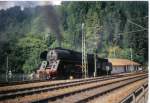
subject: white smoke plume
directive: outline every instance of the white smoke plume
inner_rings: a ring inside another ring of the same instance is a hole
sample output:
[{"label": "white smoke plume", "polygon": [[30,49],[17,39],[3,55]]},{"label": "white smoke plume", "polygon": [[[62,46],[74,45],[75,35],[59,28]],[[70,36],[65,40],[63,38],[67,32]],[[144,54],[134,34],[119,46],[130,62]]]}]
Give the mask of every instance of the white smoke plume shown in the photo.
[{"label": "white smoke plume", "polygon": [[61,0],[50,0],[48,1],[0,1],[0,10],[3,10],[1,9],[5,10],[12,7],[16,6],[20,6],[23,10],[25,7],[32,7],[39,6],[50,5],[48,4],[55,5],[60,5],[61,4]]}]

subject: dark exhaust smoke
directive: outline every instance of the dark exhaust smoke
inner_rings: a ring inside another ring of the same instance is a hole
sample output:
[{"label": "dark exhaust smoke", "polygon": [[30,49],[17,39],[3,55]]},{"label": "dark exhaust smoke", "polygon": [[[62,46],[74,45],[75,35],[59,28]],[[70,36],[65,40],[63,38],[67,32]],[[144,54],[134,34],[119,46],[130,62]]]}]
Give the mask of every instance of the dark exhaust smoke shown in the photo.
[{"label": "dark exhaust smoke", "polygon": [[56,36],[57,42],[59,47],[61,47],[61,42],[62,36],[60,30],[60,20],[58,15],[56,11],[52,5],[48,5],[43,7],[44,13],[44,15],[46,19],[46,21],[50,29]]}]

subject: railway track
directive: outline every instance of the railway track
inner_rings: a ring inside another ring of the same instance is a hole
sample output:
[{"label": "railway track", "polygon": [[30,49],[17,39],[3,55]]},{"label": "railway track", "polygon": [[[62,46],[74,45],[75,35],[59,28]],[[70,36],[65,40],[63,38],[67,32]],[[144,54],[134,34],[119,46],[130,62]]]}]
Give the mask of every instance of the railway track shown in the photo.
[{"label": "railway track", "polygon": [[[9,82],[11,81],[7,82],[0,82],[0,87],[8,86],[21,85],[26,84],[35,83],[44,82],[55,81],[55,79],[53,80],[32,80],[18,81],[13,81]],[[111,76],[116,75],[122,75],[120,76],[124,75],[128,75],[126,74],[130,75],[132,73],[121,73],[119,74],[114,74]],[[139,73],[141,73],[140,71]]]},{"label": "railway track", "polygon": [[67,92],[63,92],[62,94],[59,92],[55,92],[57,93],[53,96],[52,94],[51,97],[46,98],[33,101],[33,103],[46,102],[51,102],[55,103],[54,102],[58,103],[62,102],[60,103],[84,103],[89,101],[89,100],[102,95],[108,92],[117,89],[115,88],[120,88],[131,83],[135,82],[139,80],[141,80],[147,77],[148,76],[135,76],[137,77],[132,77],[124,79],[116,80],[112,81],[114,82],[104,83],[94,83],[90,85],[90,84],[86,86],[80,87],[78,89],[70,90],[70,91],[68,90]]},{"label": "railway track", "polygon": [[[0,94],[4,94],[12,92],[21,91],[30,90],[38,88],[43,88],[47,87],[52,86],[60,85],[69,83],[80,82],[88,80],[92,80],[93,78],[88,78],[84,79],[70,80],[51,81],[47,81],[43,82],[45,81],[40,82],[42,81],[36,82],[38,81],[32,82],[28,83],[30,82],[25,83],[25,86],[23,81],[23,83],[17,83],[19,84],[9,86],[9,85],[4,87],[0,87]],[[99,79],[111,77],[111,78],[114,77],[119,77],[123,76],[127,75],[126,76],[132,75],[135,73],[123,73],[121,74],[117,74],[109,76],[103,76],[94,78],[95,79]],[[142,73],[140,72],[138,73],[136,74],[138,74]],[[41,84],[43,85],[38,85]],[[31,83],[31,87],[30,85]],[[35,83],[35,87],[34,85]]]},{"label": "railway track", "polygon": [[[19,98],[19,100],[24,101],[28,101],[39,102],[46,101],[55,100],[59,98],[62,98],[66,100],[64,97],[68,97],[71,98],[68,96],[80,93],[86,92],[92,89],[98,91],[96,90],[100,87],[103,86],[107,87],[105,86],[109,84],[115,83],[122,82],[122,80],[125,80],[129,82],[124,82],[125,83],[121,85],[121,83],[117,85],[121,86],[120,85],[122,86],[131,82],[136,82],[134,81],[138,80],[142,78],[142,79],[147,77],[147,74],[141,74],[141,73],[133,76],[130,74],[123,76],[123,78],[121,78],[121,75],[112,76],[108,77],[107,76],[103,77],[92,78],[88,79],[76,80],[68,82],[65,82],[53,84],[45,87],[31,88],[27,90],[28,89],[17,90],[17,92],[15,91],[8,91],[2,94],[0,94],[0,101],[10,100],[12,102],[17,102],[18,99],[12,100],[15,98]],[[52,96],[48,95],[47,97],[39,98],[36,97],[36,99],[34,96],[39,94],[44,95],[44,93],[50,93],[51,95]],[[69,91],[67,90],[68,88],[70,92],[65,92],[64,94],[64,91]],[[110,81],[110,83],[105,83],[106,81],[107,82]],[[22,98],[26,97],[26,99],[25,100]],[[33,97],[29,98],[27,98],[31,96]],[[133,79],[131,80],[129,81],[129,79]],[[104,82],[104,83],[105,84],[101,83]],[[75,90],[73,89],[76,88]],[[93,88],[98,88],[96,89]],[[114,87],[113,85],[112,87]],[[144,77],[141,77],[142,76]],[[112,81],[114,82],[111,82]],[[90,86],[92,87],[89,87]],[[84,88],[81,88],[82,87]],[[73,90],[75,91],[72,91]],[[38,99],[40,100],[37,100]]]},{"label": "railway track", "polygon": [[[38,81],[33,81],[29,82],[29,80],[26,84],[26,82],[21,83],[19,82],[15,85],[0,86],[0,94],[4,94],[10,92],[23,91],[27,89],[28,90],[39,88],[49,87],[50,86],[59,85],[63,84],[76,82],[80,81],[84,81],[89,80],[94,78],[87,78],[85,79],[70,80],[61,80],[57,81],[55,80],[47,81],[43,82],[45,81],[40,82],[42,81],[36,82]],[[119,74],[111,75],[112,78],[113,76],[116,77],[117,75],[117,77],[125,75],[131,75],[131,73],[122,73],[124,74]],[[100,77],[96,77],[99,78],[104,78],[109,76],[102,76]]]},{"label": "railway track", "polygon": [[32,83],[45,82],[49,80],[27,80],[25,81],[19,81],[5,82],[0,82],[0,87],[7,86],[19,85]]},{"label": "railway track", "polygon": [[112,79],[119,77],[120,76],[115,76],[117,77],[113,76],[109,77],[105,76],[106,77],[100,77],[92,79],[94,78],[80,80],[77,80],[68,82],[64,82],[53,84],[41,86],[40,87],[26,88],[18,89],[14,90],[4,91],[0,93],[0,100],[2,100],[10,98],[14,98],[21,95],[29,95],[35,93],[43,92],[47,91],[51,91],[57,89],[65,88],[69,87],[74,86],[85,84],[86,84],[98,81],[102,81]]}]

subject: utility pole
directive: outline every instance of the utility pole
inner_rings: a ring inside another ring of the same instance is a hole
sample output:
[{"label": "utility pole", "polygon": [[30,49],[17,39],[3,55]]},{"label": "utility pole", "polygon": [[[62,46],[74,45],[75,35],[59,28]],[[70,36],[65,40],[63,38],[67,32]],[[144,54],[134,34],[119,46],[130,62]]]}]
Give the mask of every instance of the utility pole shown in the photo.
[{"label": "utility pole", "polygon": [[132,61],[133,59],[132,48],[130,48],[130,57]]},{"label": "utility pole", "polygon": [[[131,59],[131,62],[133,60],[132,48],[130,48],[130,59]],[[132,72],[132,69],[131,69],[131,72]],[[132,66],[133,66],[133,63]],[[134,68],[132,67],[132,68]]]},{"label": "utility pole", "polygon": [[94,55],[94,66],[95,64],[94,69],[94,77],[98,76],[97,75],[97,68],[96,57],[97,55],[95,50]]},{"label": "utility pole", "polygon": [[82,23],[82,74],[85,79],[87,76],[87,71],[88,73],[87,68],[87,55],[85,45],[85,36],[83,28],[84,30],[84,23]]},{"label": "utility pole", "polygon": [[6,81],[8,81],[8,55],[7,53],[6,60]]},{"label": "utility pole", "polygon": [[98,76],[97,75],[97,43],[98,45],[97,38],[99,40],[101,38],[97,37],[98,35],[98,33],[100,29],[99,26],[98,28],[97,26],[95,31],[97,31],[95,35],[95,42],[96,40],[95,45],[94,58],[94,77]]},{"label": "utility pole", "polygon": [[113,53],[115,58],[116,58],[116,54],[115,49],[114,47],[114,53]]}]

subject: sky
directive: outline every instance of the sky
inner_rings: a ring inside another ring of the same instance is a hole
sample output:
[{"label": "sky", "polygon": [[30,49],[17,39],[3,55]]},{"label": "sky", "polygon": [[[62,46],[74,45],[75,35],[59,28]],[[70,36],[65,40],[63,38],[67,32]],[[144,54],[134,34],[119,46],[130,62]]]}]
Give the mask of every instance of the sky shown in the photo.
[{"label": "sky", "polygon": [[20,6],[22,9],[26,7],[33,7],[42,5],[46,5],[50,4],[55,5],[61,5],[61,0],[56,0],[42,1],[20,1],[16,0],[18,1],[0,1],[0,10],[3,9],[5,10],[11,7],[18,6]]}]

